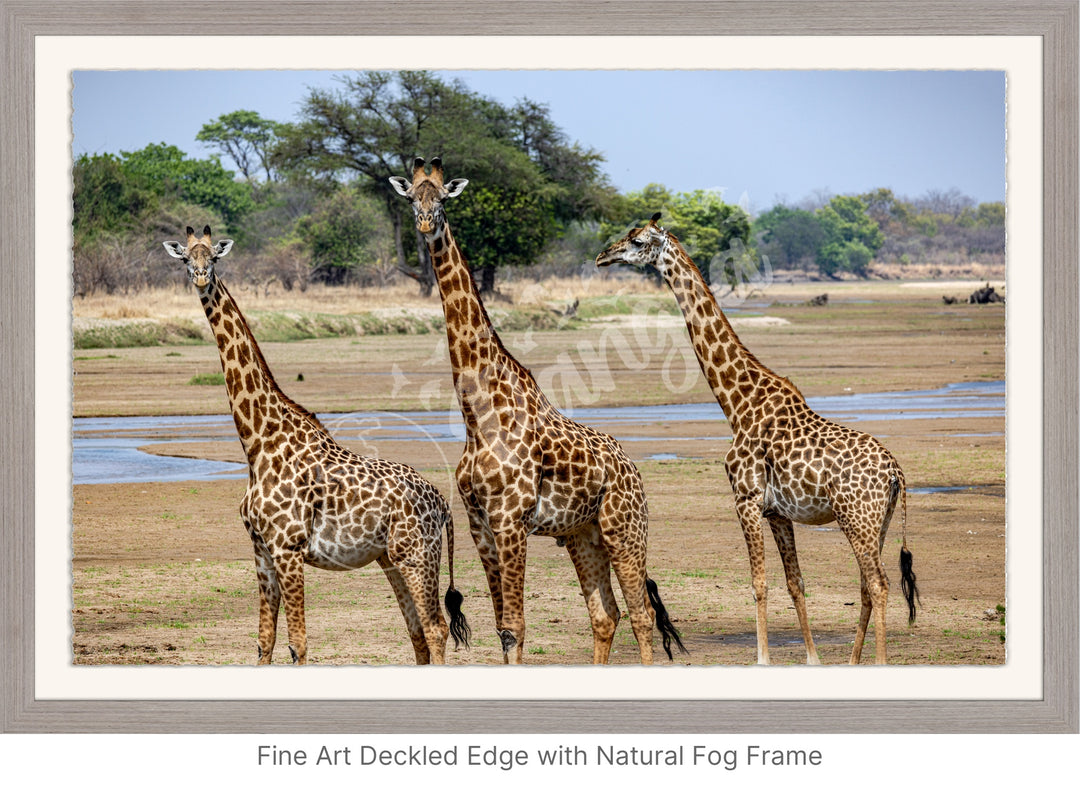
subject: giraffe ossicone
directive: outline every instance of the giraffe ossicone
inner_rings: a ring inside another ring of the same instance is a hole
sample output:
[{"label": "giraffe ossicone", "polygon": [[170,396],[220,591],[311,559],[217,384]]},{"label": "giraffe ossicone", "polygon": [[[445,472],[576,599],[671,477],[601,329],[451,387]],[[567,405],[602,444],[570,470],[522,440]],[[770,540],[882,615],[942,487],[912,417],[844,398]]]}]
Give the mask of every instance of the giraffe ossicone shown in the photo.
[{"label": "giraffe ossicone", "polygon": [[[257,655],[259,664],[271,663],[280,606],[284,603],[290,651],[294,664],[307,662],[304,564],[328,570],[350,570],[376,561],[387,576],[404,617],[418,664],[444,664],[448,635],[459,645],[468,645],[469,627],[461,610],[462,596],[454,584],[454,532],[449,503],[430,482],[409,466],[355,454],[337,443],[316,416],[281,392],[240,309],[215,271],[215,263],[232,249],[232,240],[212,241],[209,225],[198,238],[188,226],[185,244],[170,240],[163,244],[170,255],[185,262],[218,346],[232,416],[249,465],[248,485],[240,505],[240,514],[253,545],[260,596]],[[438,599],[442,536],[446,535],[450,581],[444,602],[451,621],[447,625]]]},{"label": "giraffe ossicone", "polygon": [[914,622],[918,592],[906,540],[906,487],[900,464],[881,443],[868,434],[828,421],[812,410],[794,384],[768,369],[741,343],[699,270],[675,236],[660,226],[657,212],[644,227],[634,228],[595,258],[599,268],[617,264],[655,267],[672,291],[682,311],[699,364],[732,429],[733,437],[725,462],[750,560],[753,592],[757,607],[757,647],[759,664],[769,664],[763,524],[767,522],[778,547],[805,644],[808,664],[820,664],[807,619],[803,581],[795,549],[793,522],[815,525],[836,521],[851,544],[859,568],[862,604],[850,662],[858,665],[871,613],[875,624],[876,663],[886,663],[886,613],[888,581],[881,558],[887,529],[899,503],[903,541],[900,553],[901,588],[909,609],[909,624]]},{"label": "giraffe ossicone", "polygon": [[587,606],[594,637],[593,663],[607,663],[620,613],[612,588],[611,572],[613,568],[623,593],[643,665],[652,663],[652,633],[655,622],[670,658],[672,642],[686,652],[646,569],[648,507],[639,473],[615,439],[568,419],[550,403],[529,371],[506,350],[489,319],[465,259],[454,238],[444,212],[443,201],[458,196],[469,182],[461,178],[444,183],[442,160],[432,158],[430,175],[425,170],[425,159],[416,158],[411,178],[390,177],[391,186],[413,206],[417,229],[426,239],[443,305],[453,380],[466,428],[466,445],[456,472],[456,480],[491,593],[504,662],[521,663],[524,643],[524,585],[527,537],[534,535],[554,538],[570,552]]}]

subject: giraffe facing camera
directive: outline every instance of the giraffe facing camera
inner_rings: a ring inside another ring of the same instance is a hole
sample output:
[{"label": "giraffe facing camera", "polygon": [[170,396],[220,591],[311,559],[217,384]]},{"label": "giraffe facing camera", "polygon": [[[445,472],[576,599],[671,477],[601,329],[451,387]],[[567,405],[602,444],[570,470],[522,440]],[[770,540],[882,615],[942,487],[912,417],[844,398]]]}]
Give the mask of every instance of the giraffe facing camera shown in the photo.
[{"label": "giraffe facing camera", "polygon": [[507,351],[491,323],[465,259],[454,238],[443,208],[445,200],[459,195],[469,181],[460,178],[444,183],[442,159],[432,158],[430,175],[425,172],[425,159],[416,158],[411,179],[391,177],[392,188],[412,204],[418,231],[425,236],[443,304],[453,381],[466,428],[466,445],[456,472],[456,482],[489,585],[505,663],[521,664],[525,633],[524,590],[527,539],[532,535],[553,538],[570,553],[587,606],[594,636],[593,663],[607,663],[620,614],[612,589],[611,572],[613,568],[625,598],[642,665],[653,663],[652,634],[655,623],[670,659],[672,641],[686,651],[646,570],[648,510],[640,473],[613,438],[568,419],[549,402],[530,372]]},{"label": "giraffe facing camera", "polygon": [[[278,386],[239,307],[214,270],[215,261],[229,252],[233,241],[212,242],[208,225],[198,238],[188,226],[186,245],[173,241],[162,244],[171,256],[185,261],[217,343],[231,412],[249,466],[248,483],[239,511],[253,545],[259,590],[258,664],[270,664],[275,643],[279,609],[284,602],[290,653],[295,664],[307,663],[304,564],[328,570],[351,570],[376,561],[390,582],[407,626],[418,664],[444,664],[447,637],[468,647],[469,628],[461,610],[462,596],[454,584],[454,536],[450,505],[434,486],[408,465],[357,455],[337,443],[316,416],[286,396]],[[447,625],[438,602],[442,537],[446,533],[450,582],[444,602],[451,621]]]}]

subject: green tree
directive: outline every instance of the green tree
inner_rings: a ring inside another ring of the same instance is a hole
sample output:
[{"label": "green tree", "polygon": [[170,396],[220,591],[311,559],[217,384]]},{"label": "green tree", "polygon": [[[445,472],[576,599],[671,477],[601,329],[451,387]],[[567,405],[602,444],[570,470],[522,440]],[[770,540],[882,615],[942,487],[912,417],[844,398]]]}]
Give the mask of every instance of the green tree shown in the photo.
[{"label": "green tree", "polygon": [[825,233],[825,243],[818,252],[817,259],[819,271],[833,278],[841,272],[850,272],[863,277],[876,251],[883,245],[885,238],[879,226],[867,212],[867,205],[858,197],[841,195],[835,197],[816,213]]},{"label": "green tree", "polygon": [[225,169],[216,157],[208,160],[190,159],[177,147],[161,143],[149,145],[139,151],[121,153],[121,166],[125,175],[146,186],[162,197],[203,206],[221,215],[231,228],[254,206],[249,187],[234,180],[233,173]]},{"label": "green tree", "polygon": [[87,155],[83,153],[73,164],[73,231],[77,237],[88,237],[101,234],[132,230],[141,216],[158,205],[158,197],[144,178],[135,178],[126,172],[120,159],[112,154]]},{"label": "green tree", "polygon": [[[613,192],[600,174],[600,155],[568,144],[540,105],[519,104],[515,110],[473,93],[458,81],[449,82],[423,71],[371,72],[342,76],[339,91],[312,90],[305,102],[300,122],[281,129],[281,139],[273,158],[274,164],[294,178],[308,179],[330,190],[343,180],[356,179],[363,190],[379,198],[392,222],[399,269],[419,282],[422,294],[431,294],[435,283],[425,240],[415,231],[408,206],[387,183],[390,176],[411,174],[413,158],[441,156],[451,177],[467,177],[473,184],[454,205],[453,224],[467,257],[483,261],[483,287],[493,287],[496,267],[520,264],[523,253],[539,254],[538,231],[549,241],[557,235],[559,218],[575,216],[575,211],[595,211]],[[466,224],[477,221],[499,227],[493,237],[472,231]],[[469,207],[482,202],[497,213],[483,217]],[[519,244],[509,241],[515,235],[523,237]]]},{"label": "green tree", "polygon": [[825,242],[825,230],[814,212],[778,205],[754,219],[753,228],[762,254],[767,254],[773,262],[774,267],[786,268],[805,265],[809,261],[814,261]]},{"label": "green tree", "polygon": [[1004,202],[995,202],[993,203],[982,203],[978,205],[975,214],[977,224],[982,227],[991,228],[1004,228],[1006,217],[1006,207]]},{"label": "green tree", "polygon": [[[340,90],[312,89],[301,110],[301,122],[281,127],[281,139],[275,150],[271,161],[295,178],[314,180],[331,189],[340,179],[358,179],[362,188],[381,199],[393,228],[400,270],[418,280],[425,295],[432,293],[434,279],[424,240],[413,230],[410,234],[411,218],[407,206],[389,185],[388,177],[411,172],[412,158],[443,139],[438,119],[447,115],[460,116],[465,91],[458,85],[447,83],[427,73],[412,71],[390,72],[369,71],[340,77]],[[408,232],[411,237],[417,269],[410,268],[405,239]]]},{"label": "green tree", "polygon": [[276,180],[276,174],[270,162],[270,154],[277,141],[278,123],[261,117],[256,111],[238,110],[220,116],[217,120],[204,124],[196,136],[197,141],[209,143],[231,159],[248,182],[253,181],[259,169],[264,172],[268,181]]},{"label": "green tree", "polygon": [[[555,231],[555,217],[544,200],[528,189],[471,184],[453,203],[455,238],[465,253],[471,266],[480,269],[480,292],[494,292],[495,273],[499,267],[528,265],[534,262]],[[506,221],[506,216],[513,216],[515,221]]]},{"label": "green tree", "polygon": [[371,197],[361,194],[353,187],[342,187],[321,201],[312,213],[299,219],[296,226],[296,233],[309,251],[313,267],[311,274],[313,279],[331,284],[342,284],[361,267],[376,264],[379,255],[371,242],[380,235],[378,224],[382,218],[373,208]]}]

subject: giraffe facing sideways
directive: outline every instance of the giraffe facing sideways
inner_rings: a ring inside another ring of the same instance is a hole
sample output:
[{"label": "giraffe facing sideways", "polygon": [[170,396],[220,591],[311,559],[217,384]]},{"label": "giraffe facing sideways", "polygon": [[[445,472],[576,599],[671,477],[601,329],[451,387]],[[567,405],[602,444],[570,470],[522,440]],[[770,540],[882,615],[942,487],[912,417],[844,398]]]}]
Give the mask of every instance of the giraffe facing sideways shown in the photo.
[{"label": "giraffe facing sideways", "polygon": [[886,608],[889,584],[881,558],[886,532],[898,503],[904,540],[900,551],[901,587],[909,609],[909,624],[914,622],[917,592],[911,554],[906,547],[906,490],[903,472],[893,455],[871,435],[828,421],[813,411],[793,383],[767,369],[740,341],[698,269],[676,237],[659,226],[659,212],[643,227],[634,229],[595,258],[598,267],[620,264],[655,267],[672,291],[682,311],[700,366],[733,431],[732,445],[726,456],[726,471],[734,493],[737,514],[748,549],[757,615],[758,664],[769,664],[763,524],[767,521],[778,547],[805,644],[808,664],[820,664],[807,619],[803,581],[796,556],[793,522],[818,525],[835,520],[853,548],[861,579],[861,612],[849,664],[859,663],[870,616],[874,613],[876,664],[886,663]]},{"label": "giraffe facing sideways", "polygon": [[441,159],[432,159],[430,176],[425,173],[425,159],[416,158],[411,179],[390,177],[394,189],[412,204],[418,231],[426,237],[443,303],[454,386],[466,427],[466,445],[455,476],[490,588],[505,663],[521,664],[524,642],[524,590],[527,538],[533,535],[553,537],[568,550],[585,597],[594,637],[593,663],[607,663],[620,612],[611,587],[612,567],[621,587],[643,664],[653,663],[652,633],[655,622],[670,659],[672,640],[686,652],[646,570],[647,505],[640,474],[615,439],[568,419],[550,403],[529,371],[508,353],[489,320],[467,263],[452,234],[443,209],[444,201],[460,194],[469,181],[459,178],[444,184]]},{"label": "giraffe facing sideways", "polygon": [[[454,537],[450,506],[438,490],[411,467],[385,460],[360,456],[339,445],[314,415],[287,397],[277,385],[245,319],[214,267],[232,249],[232,240],[212,241],[209,225],[197,239],[189,226],[185,243],[163,242],[169,254],[185,263],[217,342],[233,419],[249,465],[248,486],[240,506],[241,517],[253,544],[260,595],[258,646],[258,664],[270,664],[275,643],[279,608],[283,600],[292,663],[306,664],[307,652],[304,595],[304,564],[328,570],[351,570],[376,561],[388,578],[405,619],[418,664],[444,664],[448,634],[456,644],[468,644],[469,629],[461,610],[462,597],[453,584]],[[447,626],[438,600],[442,534],[446,534],[450,584],[444,601],[451,620]]]}]

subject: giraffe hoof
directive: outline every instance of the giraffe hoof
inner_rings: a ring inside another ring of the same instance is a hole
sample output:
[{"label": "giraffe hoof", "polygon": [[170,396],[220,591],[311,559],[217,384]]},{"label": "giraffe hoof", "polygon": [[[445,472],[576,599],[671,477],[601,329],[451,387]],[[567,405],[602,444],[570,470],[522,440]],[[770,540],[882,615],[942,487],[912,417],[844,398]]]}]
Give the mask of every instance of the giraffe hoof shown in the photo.
[{"label": "giraffe hoof", "polygon": [[500,630],[499,634],[504,654],[508,654],[517,644],[517,640],[513,633],[508,630]]}]

